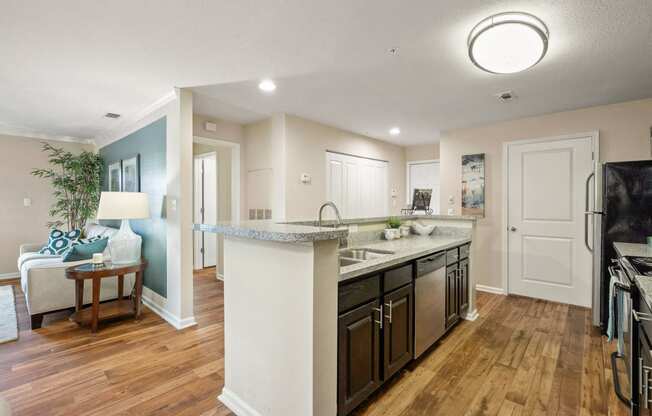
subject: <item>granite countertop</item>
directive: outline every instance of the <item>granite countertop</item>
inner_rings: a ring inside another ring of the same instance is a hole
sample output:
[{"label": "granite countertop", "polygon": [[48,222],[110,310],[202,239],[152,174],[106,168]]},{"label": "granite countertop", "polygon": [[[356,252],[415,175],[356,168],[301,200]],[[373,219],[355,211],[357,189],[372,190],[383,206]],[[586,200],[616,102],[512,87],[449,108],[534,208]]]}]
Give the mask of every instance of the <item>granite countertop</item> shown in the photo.
[{"label": "granite countertop", "polygon": [[423,236],[412,235],[396,240],[383,240],[366,243],[351,247],[349,248],[371,248],[395,252],[394,253],[374,259],[367,260],[351,265],[340,268],[340,282],[380,270],[456,246],[470,242],[471,236],[442,236],[438,235],[430,236]]},{"label": "granite countertop", "polygon": [[216,224],[194,224],[193,229],[197,231],[220,233],[225,235],[251,239],[293,243],[337,239],[346,237],[348,234],[348,228],[319,227],[290,224],[283,224],[270,220],[257,220],[255,221],[225,222],[219,222]]},{"label": "granite countertop", "polygon": [[[400,219],[401,221],[422,220],[438,220],[461,221],[465,221],[476,222],[478,218],[476,216],[462,215],[400,215],[395,217]],[[366,224],[383,222],[387,222],[390,217],[369,217],[365,218],[342,219],[342,224]],[[302,221],[291,222],[288,224],[307,225],[316,225],[317,221],[313,220]],[[334,220],[324,220],[322,224],[332,225],[337,222]]]},{"label": "granite countertop", "polygon": [[[648,247],[647,244],[627,243],[615,242],[613,245],[617,252],[620,256],[641,257],[645,257],[652,258],[652,248]],[[636,275],[635,278],[635,282],[649,307],[652,309],[652,278],[648,276]]]}]

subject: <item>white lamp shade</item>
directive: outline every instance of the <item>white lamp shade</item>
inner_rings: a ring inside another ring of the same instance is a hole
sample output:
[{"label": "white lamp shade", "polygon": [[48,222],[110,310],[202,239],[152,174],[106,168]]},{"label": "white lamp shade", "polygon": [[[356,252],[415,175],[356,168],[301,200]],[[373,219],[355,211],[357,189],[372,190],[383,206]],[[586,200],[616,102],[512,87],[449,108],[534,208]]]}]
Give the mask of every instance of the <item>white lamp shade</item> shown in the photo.
[{"label": "white lamp shade", "polygon": [[97,213],[97,219],[104,220],[133,219],[145,219],[150,217],[148,197],[147,193],[135,192],[102,192]]}]

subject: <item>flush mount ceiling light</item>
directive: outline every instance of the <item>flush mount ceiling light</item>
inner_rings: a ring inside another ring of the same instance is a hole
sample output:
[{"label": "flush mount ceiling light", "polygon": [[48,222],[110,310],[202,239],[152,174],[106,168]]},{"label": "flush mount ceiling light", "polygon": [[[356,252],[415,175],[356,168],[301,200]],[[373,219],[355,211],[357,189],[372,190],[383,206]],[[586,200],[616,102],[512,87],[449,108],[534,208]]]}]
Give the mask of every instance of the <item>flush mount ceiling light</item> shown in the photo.
[{"label": "flush mount ceiling light", "polygon": [[530,14],[518,12],[510,12],[493,15],[483,20],[475,26],[470,33],[467,41],[469,57],[474,64],[481,69],[490,73],[505,74],[516,73],[527,69],[537,64],[545,55],[548,47],[549,31],[545,24],[538,18]]},{"label": "flush mount ceiling light", "polygon": [[390,135],[395,136],[399,135],[401,131],[399,127],[394,127],[389,130]]},{"label": "flush mount ceiling light", "polygon": [[264,91],[265,92],[272,92],[276,89],[276,85],[273,81],[269,79],[265,79],[260,82],[258,86],[260,90]]}]

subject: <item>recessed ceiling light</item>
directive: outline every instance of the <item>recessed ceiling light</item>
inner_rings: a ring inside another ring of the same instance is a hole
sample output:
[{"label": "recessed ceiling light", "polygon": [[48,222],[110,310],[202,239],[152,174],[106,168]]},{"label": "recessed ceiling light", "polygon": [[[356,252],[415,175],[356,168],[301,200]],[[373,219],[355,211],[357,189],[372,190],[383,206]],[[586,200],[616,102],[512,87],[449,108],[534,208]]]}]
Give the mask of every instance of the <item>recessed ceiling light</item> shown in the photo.
[{"label": "recessed ceiling light", "polygon": [[110,112],[105,114],[105,117],[108,118],[116,119],[120,117],[120,114]]},{"label": "recessed ceiling light", "polygon": [[545,24],[538,18],[530,14],[518,12],[510,12],[493,15],[483,20],[475,26],[469,35],[467,43],[469,56],[472,62],[481,69],[490,73],[505,74],[516,73],[527,69],[537,64],[545,55],[548,47],[549,31]]},{"label": "recessed ceiling light", "polygon": [[258,86],[260,90],[264,91],[265,92],[272,92],[276,89],[276,85],[272,80],[266,79],[260,82]]},{"label": "recessed ceiling light", "polygon": [[399,135],[401,132],[400,128],[398,127],[394,127],[389,130],[390,135],[395,136]]}]

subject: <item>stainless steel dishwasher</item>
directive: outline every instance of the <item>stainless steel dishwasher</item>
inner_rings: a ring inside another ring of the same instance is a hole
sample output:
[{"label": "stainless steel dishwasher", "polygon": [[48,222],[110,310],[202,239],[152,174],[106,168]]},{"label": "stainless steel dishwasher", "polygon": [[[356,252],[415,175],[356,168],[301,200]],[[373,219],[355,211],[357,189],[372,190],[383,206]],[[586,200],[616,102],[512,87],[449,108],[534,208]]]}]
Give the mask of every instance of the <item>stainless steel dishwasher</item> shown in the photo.
[{"label": "stainless steel dishwasher", "polygon": [[445,251],[417,260],[417,268],[415,284],[415,324],[414,337],[415,345],[413,357],[417,358],[440,338],[445,332],[445,308],[446,286],[446,260]]}]

